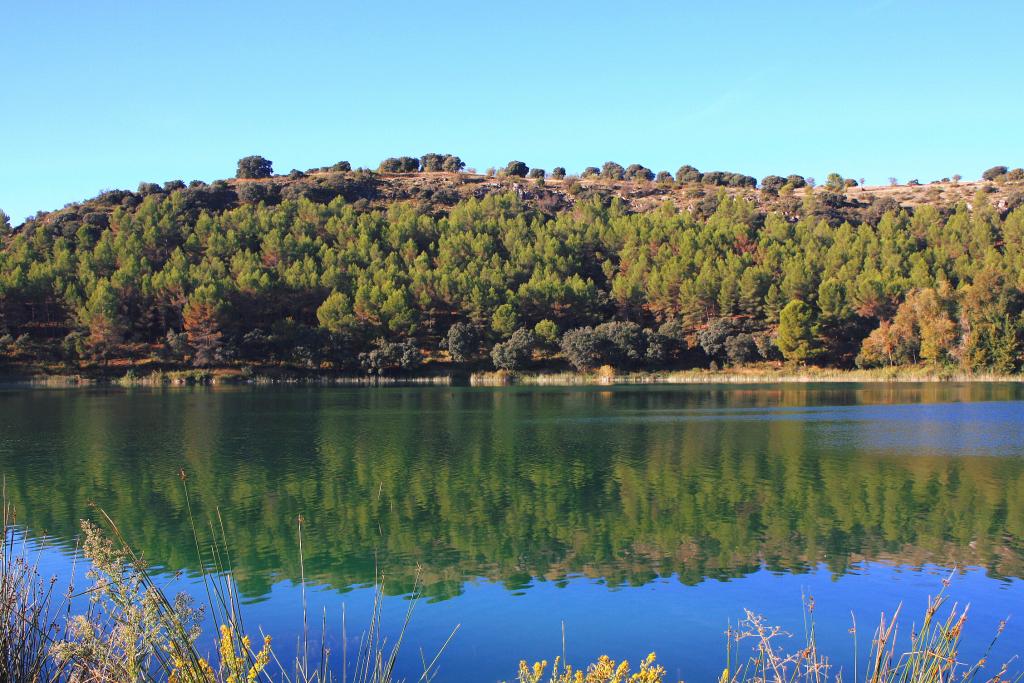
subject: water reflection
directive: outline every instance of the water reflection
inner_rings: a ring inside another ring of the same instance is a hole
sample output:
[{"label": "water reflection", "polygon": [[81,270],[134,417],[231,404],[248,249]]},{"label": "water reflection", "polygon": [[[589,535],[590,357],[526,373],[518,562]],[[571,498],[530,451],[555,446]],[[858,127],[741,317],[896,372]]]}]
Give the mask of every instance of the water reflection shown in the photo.
[{"label": "water reflection", "polygon": [[674,574],[684,584],[751,574],[760,568],[791,573],[807,572],[822,563],[837,576],[863,560],[981,566],[994,577],[1020,577],[1024,526],[1024,418],[1019,385],[793,385],[528,389],[256,389],[0,392],[0,462],[10,497],[27,523],[69,547],[91,500],[101,505],[151,560],[175,568],[197,568],[178,467],[185,466],[200,516],[221,507],[242,589],[248,597],[266,596],[276,580],[299,576],[295,516],[305,515],[306,574],[337,590],[372,582],[378,567],[388,567],[390,591],[408,591],[416,566],[422,567],[428,595],[443,599],[463,592],[467,577],[486,577],[520,591],[538,577],[556,581],[572,574],[604,579],[608,584],[639,585]]}]

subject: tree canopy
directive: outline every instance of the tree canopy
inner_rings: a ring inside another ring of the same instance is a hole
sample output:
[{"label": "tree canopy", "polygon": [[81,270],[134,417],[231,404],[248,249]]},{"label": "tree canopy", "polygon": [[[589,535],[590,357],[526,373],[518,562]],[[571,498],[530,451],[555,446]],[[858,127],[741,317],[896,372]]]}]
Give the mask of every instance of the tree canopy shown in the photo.
[{"label": "tree canopy", "polygon": [[[446,198],[444,187],[392,198],[367,171],[340,170],[260,180],[272,167],[260,156],[239,161],[240,181],[142,183],[138,192],[114,190],[62,211],[33,218],[15,229],[0,213],[0,339],[0,361],[63,364],[73,368],[124,357],[203,366],[274,364],[349,372],[398,373],[437,363],[567,364],[588,370],[608,363],[618,367],[687,367],[786,360],[840,367],[916,364],[969,371],[1015,372],[1021,368],[1024,290],[1024,201],[994,201],[984,188],[969,202],[904,208],[894,201],[879,201],[856,213],[846,211],[845,180],[830,178],[833,189],[814,190],[803,176],[766,176],[760,192],[716,190],[708,184],[754,186],[750,177],[680,167],[675,182],[704,182],[692,211],[665,200],[638,211],[611,193],[553,194],[541,184],[507,182],[490,191],[461,178],[436,178],[437,183],[467,183],[474,194]],[[458,156],[429,154],[385,160],[381,169],[443,171],[462,167]],[[602,170],[591,167],[589,184],[615,185],[628,171],[609,161]],[[637,164],[629,168],[629,178],[647,182],[651,170]],[[507,175],[529,172],[524,162],[510,162]],[[755,203],[773,190],[777,209]]]}]

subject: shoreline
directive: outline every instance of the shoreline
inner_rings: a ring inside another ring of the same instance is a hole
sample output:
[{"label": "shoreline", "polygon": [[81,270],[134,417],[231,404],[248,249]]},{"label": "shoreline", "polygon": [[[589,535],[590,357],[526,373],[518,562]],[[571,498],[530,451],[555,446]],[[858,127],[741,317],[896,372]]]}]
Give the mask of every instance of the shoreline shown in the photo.
[{"label": "shoreline", "polygon": [[794,368],[759,365],[719,370],[698,369],[616,372],[608,366],[592,372],[546,371],[511,373],[500,371],[453,372],[406,376],[346,375],[304,370],[284,369],[262,373],[251,368],[223,368],[158,371],[142,374],[130,367],[123,375],[78,373],[48,373],[37,369],[0,373],[0,387],[21,388],[158,387],[241,385],[260,386],[288,385],[349,386],[457,386],[480,387],[523,386],[551,387],[570,386],[742,384],[887,383],[1024,383],[1024,374],[1002,374],[946,372],[920,367],[898,367],[864,370],[850,370],[812,367]]}]

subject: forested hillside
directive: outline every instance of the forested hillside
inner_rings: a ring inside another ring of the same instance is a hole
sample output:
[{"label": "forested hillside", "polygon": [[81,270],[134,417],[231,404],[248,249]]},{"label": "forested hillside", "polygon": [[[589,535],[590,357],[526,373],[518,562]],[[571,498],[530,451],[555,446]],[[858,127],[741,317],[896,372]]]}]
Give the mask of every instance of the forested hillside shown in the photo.
[{"label": "forested hillside", "polygon": [[468,173],[457,156],[387,159],[375,173],[345,164],[275,177],[269,161],[255,156],[240,160],[236,179],[211,183],[142,183],[136,192],[116,189],[52,213],[41,213],[15,228],[0,215],[0,363],[73,373],[122,367],[276,367],[345,373],[396,374],[460,368],[520,370],[570,364],[579,370],[725,366],[767,361],[846,367],[924,364],[973,372],[1018,372],[1024,349],[1024,171],[995,167],[978,183],[951,181],[871,189],[833,174],[821,188],[802,176],[756,178],[734,173],[702,173],[687,165],[674,174],[609,163],[574,177],[559,168],[549,173],[513,161],[502,172]]}]

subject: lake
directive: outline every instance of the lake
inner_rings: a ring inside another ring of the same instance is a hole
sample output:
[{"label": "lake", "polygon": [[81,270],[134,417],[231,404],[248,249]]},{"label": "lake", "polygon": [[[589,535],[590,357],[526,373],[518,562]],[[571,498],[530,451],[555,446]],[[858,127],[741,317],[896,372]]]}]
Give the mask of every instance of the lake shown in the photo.
[{"label": "lake", "polygon": [[307,598],[316,622],[326,610],[334,656],[341,652],[341,604],[345,605],[350,654],[370,614],[376,576],[385,575],[385,626],[397,629],[417,575],[423,586],[398,667],[413,682],[420,672],[420,647],[429,656],[461,625],[442,658],[438,681],[513,679],[519,659],[552,659],[561,652],[563,624],[569,660],[580,664],[602,653],[636,660],[653,649],[673,679],[716,680],[725,660],[725,631],[750,609],[798,634],[803,630],[802,595],[813,595],[820,642],[838,665],[851,666],[851,610],[857,618],[862,656],[880,614],[904,602],[906,634],[954,567],[950,595],[972,607],[963,657],[979,656],[1003,617],[1012,616],[992,659],[1024,653],[1024,388],[1020,385],[922,383],[463,388],[458,387],[89,389],[0,391],[0,469],[21,521],[38,537],[43,570],[69,577],[80,520],[99,504],[173,586],[203,595],[179,468],[185,468],[194,511],[204,521],[220,510],[249,624],[261,626],[287,654],[301,631],[297,518],[301,515]]}]

